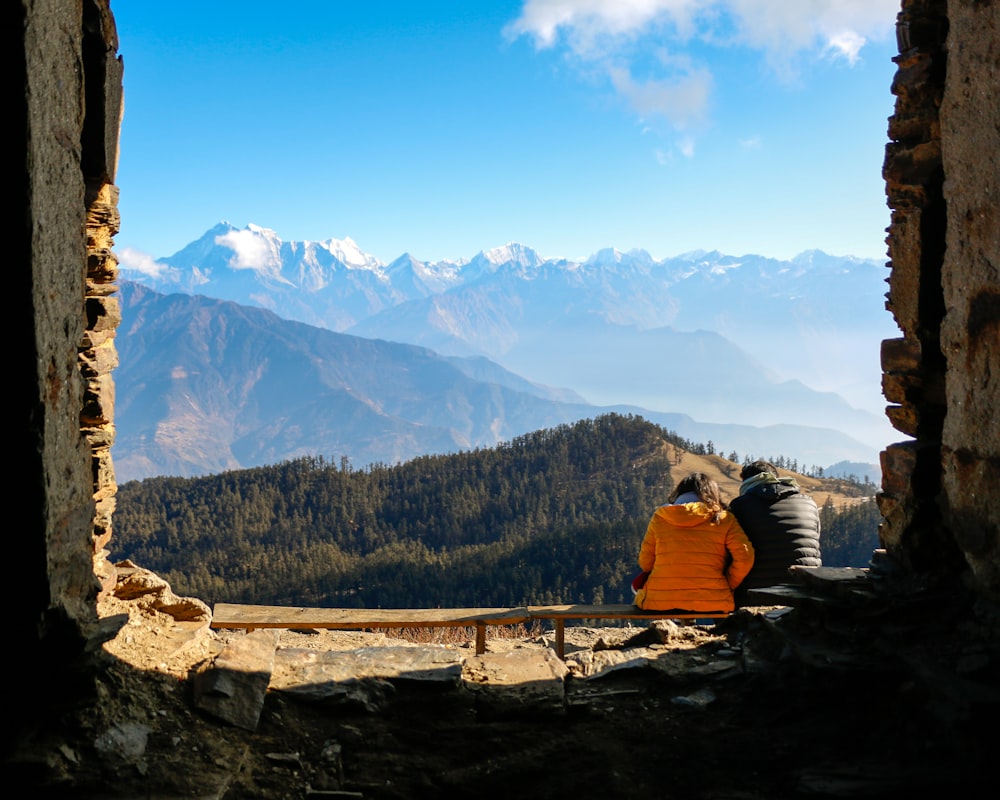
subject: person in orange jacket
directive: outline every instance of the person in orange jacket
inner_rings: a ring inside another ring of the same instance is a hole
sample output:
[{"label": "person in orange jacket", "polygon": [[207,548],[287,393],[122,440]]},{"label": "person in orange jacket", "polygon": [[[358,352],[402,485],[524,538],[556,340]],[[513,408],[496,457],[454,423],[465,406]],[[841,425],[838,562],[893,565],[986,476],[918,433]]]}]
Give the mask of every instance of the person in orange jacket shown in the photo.
[{"label": "person in orange jacket", "polygon": [[662,611],[671,610],[701,612],[732,612],[735,608],[733,593],[754,564],[754,547],[736,519],[723,502],[718,484],[704,474],[695,472],[679,482],[670,496],[670,503],[657,508],[648,525],[641,547],[638,560],[641,571],[650,573],[635,595],[634,604],[641,609]]}]

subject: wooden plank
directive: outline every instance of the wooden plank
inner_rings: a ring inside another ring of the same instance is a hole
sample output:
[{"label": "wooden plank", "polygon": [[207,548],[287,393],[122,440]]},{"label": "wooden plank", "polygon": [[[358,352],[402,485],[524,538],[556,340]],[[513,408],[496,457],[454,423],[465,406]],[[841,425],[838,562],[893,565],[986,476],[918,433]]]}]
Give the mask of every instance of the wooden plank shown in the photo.
[{"label": "wooden plank", "polygon": [[366,609],[290,607],[217,603],[213,608],[212,628],[285,628],[330,629],[449,627],[475,626],[480,622],[488,624],[514,624],[526,622],[530,618],[526,608],[500,608]]}]

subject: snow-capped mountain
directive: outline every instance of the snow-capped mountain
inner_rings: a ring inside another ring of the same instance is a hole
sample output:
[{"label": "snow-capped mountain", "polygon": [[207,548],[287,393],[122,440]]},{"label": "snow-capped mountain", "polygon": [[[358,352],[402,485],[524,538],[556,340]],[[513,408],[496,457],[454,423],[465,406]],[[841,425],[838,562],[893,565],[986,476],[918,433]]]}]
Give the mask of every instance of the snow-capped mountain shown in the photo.
[{"label": "snow-capped mountain", "polygon": [[[544,257],[519,242],[484,250],[467,259],[429,263],[405,254],[387,265],[365,252],[351,238],[309,242],[284,242],[274,231],[255,225],[240,229],[222,222],[176,254],[156,260],[154,270],[139,270],[139,262],[120,255],[122,277],[162,292],[195,293],[271,310],[281,317],[340,332],[428,347],[445,356],[485,356],[529,381],[564,387],[599,405],[632,404],[656,411],[686,413],[703,422],[756,425],[791,424],[830,426],[879,449],[898,437],[884,417],[879,358],[880,342],[899,333],[884,303],[888,270],[883,262],[808,251],[790,260],[700,250],[658,260],[643,250],[602,249],[583,261]],[[735,343],[746,357],[733,361],[730,349],[715,346],[719,341]],[[785,385],[778,403],[762,384]]]}]

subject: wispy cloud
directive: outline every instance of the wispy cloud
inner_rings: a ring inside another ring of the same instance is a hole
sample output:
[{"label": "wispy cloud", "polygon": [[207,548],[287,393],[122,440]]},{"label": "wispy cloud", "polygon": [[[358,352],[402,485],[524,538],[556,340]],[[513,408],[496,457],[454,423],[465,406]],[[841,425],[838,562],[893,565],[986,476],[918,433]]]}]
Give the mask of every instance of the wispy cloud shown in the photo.
[{"label": "wispy cloud", "polygon": [[626,66],[610,66],[607,71],[611,83],[617,92],[626,99],[631,108],[644,120],[652,120],[658,117],[664,119],[677,130],[684,130],[700,124],[706,115],[711,94],[713,79],[711,72],[705,67],[692,64],[689,58],[671,59],[669,66],[664,62],[664,69],[669,69],[670,74],[661,78],[637,79]]},{"label": "wispy cloud", "polygon": [[796,56],[812,54],[821,57],[833,54],[852,64],[856,62],[860,51],[869,38],[881,39],[892,34],[896,16],[900,9],[900,0],[786,0],[717,0],[713,5],[725,7],[734,18],[737,40],[764,53],[772,65]]},{"label": "wispy cloud", "polygon": [[[678,131],[689,131],[707,120],[715,78],[709,66],[695,55],[695,45],[745,48],[749,56],[756,51],[779,81],[794,81],[808,61],[835,59],[854,66],[869,39],[890,36],[900,0],[524,0],[520,16],[505,28],[508,38],[530,37],[539,49],[560,48],[581,67],[603,73],[613,88],[644,121],[658,116]],[[639,59],[637,54],[651,51],[661,54],[655,59]]]},{"label": "wispy cloud", "polygon": [[555,45],[561,36],[565,38],[567,45],[580,56],[591,57],[605,49],[611,41],[617,38],[629,38],[651,32],[665,24],[672,24],[687,33],[701,4],[695,0],[525,0],[520,17],[507,27],[507,34],[512,37],[528,35],[535,39],[537,46],[543,48]]},{"label": "wispy cloud", "polygon": [[173,270],[169,265],[157,261],[151,256],[134,248],[126,247],[115,253],[120,267],[140,273],[151,278],[160,278]]},{"label": "wispy cloud", "polygon": [[225,234],[216,237],[216,244],[226,247],[232,250],[234,254],[228,265],[233,269],[252,269],[258,271],[275,273],[280,272],[280,259],[271,241],[258,235],[251,229],[229,231]]},{"label": "wispy cloud", "polygon": [[830,37],[825,51],[835,58],[839,57],[844,59],[853,66],[860,58],[860,51],[866,42],[865,38],[854,31],[847,30]]}]

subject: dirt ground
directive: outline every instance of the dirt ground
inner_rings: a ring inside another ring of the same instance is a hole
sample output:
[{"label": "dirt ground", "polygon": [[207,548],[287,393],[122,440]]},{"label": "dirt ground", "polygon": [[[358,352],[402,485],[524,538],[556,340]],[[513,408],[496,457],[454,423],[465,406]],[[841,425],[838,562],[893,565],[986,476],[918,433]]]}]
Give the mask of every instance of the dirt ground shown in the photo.
[{"label": "dirt ground", "polygon": [[[227,637],[203,627],[182,643],[164,634],[173,620],[138,601],[104,600],[102,616],[128,615],[130,621],[102,648],[98,707],[43,723],[21,756],[43,797],[92,798],[310,798],[314,797],[413,798],[449,796],[543,798],[703,798],[707,800],[777,800],[781,798],[850,797],[903,798],[976,786],[985,773],[986,750],[975,729],[983,720],[979,704],[947,698],[949,692],[892,659],[832,651],[818,634],[777,635],[765,617],[746,614],[714,626],[691,626],[659,647],[683,650],[691,668],[674,674],[647,668],[620,669],[596,678],[567,679],[563,707],[512,714],[485,714],[464,692],[433,686],[389,686],[378,709],[304,702],[269,691],[255,732],[215,722],[193,707],[190,676],[219,652]],[[649,645],[648,630],[567,628],[567,652]],[[379,633],[283,634],[279,647],[347,648],[392,642]],[[536,634],[522,639],[490,639],[487,650],[547,646]],[[995,720],[996,696],[983,705]]]}]

